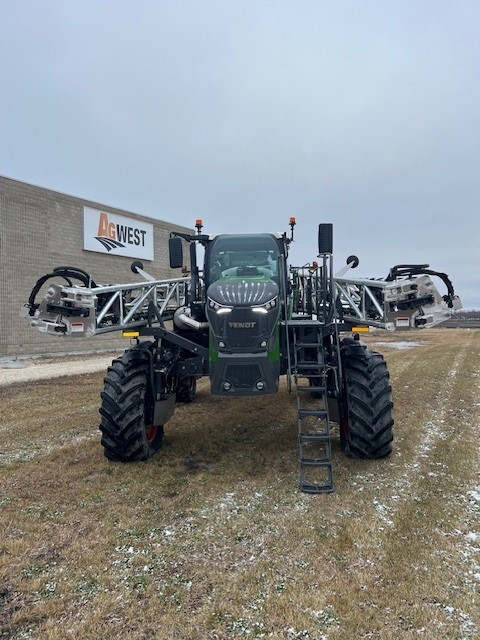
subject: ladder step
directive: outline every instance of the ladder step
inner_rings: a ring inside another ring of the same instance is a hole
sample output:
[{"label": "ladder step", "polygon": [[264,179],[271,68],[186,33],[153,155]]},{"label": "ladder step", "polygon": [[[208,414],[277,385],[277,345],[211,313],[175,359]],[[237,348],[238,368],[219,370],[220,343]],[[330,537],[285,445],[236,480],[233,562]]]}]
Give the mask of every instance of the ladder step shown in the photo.
[{"label": "ladder step", "polygon": [[329,434],[325,432],[320,433],[320,432],[316,433],[308,432],[300,432],[299,437],[302,442],[328,442],[330,438]]},{"label": "ladder step", "polygon": [[317,320],[309,319],[300,319],[296,318],[298,319],[293,319],[285,321],[281,321],[281,325],[285,326],[298,327],[318,327],[323,324]]},{"label": "ladder step", "polygon": [[298,351],[305,348],[318,348],[323,346],[322,343],[318,342],[296,342],[296,347]]},{"label": "ladder step", "polygon": [[[301,363],[296,363],[295,368],[299,370],[306,370],[308,369],[313,370],[311,369],[319,371],[318,370],[318,363],[316,362],[309,362],[311,363],[305,362],[299,362]],[[319,374],[312,374],[315,375],[321,375]]]},{"label": "ladder step", "polygon": [[327,483],[320,485],[313,485],[302,483],[301,482],[300,489],[303,493],[317,494],[320,493],[332,493],[334,490],[333,483]]},{"label": "ladder step", "polygon": [[301,386],[297,385],[296,387],[297,391],[304,392],[326,392],[326,388],[323,386]]},{"label": "ladder step", "polygon": [[302,467],[319,468],[331,468],[332,464],[331,460],[327,458],[318,459],[302,458],[300,460]]},{"label": "ladder step", "polygon": [[298,409],[298,418],[301,420],[308,417],[311,417],[326,418],[328,414],[328,413],[327,409],[321,410],[320,410]]}]

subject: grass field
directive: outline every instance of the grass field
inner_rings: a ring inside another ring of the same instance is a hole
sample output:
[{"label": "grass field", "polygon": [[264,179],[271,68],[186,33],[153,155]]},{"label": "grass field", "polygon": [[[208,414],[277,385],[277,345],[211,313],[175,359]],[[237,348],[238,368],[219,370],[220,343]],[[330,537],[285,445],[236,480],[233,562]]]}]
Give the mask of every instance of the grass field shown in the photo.
[{"label": "grass field", "polygon": [[[99,443],[98,408],[103,373],[0,387],[0,638],[53,639],[189,639],[266,638],[314,640],[399,639],[457,640],[480,637],[480,479],[479,475],[480,399],[480,330],[447,330],[401,335],[370,334],[367,342],[380,342],[391,372],[395,406],[395,447],[391,458],[375,462],[351,460],[341,453],[336,431],[333,442],[335,494],[310,496],[299,493],[294,396],[282,391],[277,396],[226,400],[211,396],[204,381],[194,405],[180,405],[167,427],[165,447],[148,462],[123,465],[106,461]],[[416,347],[399,349],[397,340],[415,340]]]}]

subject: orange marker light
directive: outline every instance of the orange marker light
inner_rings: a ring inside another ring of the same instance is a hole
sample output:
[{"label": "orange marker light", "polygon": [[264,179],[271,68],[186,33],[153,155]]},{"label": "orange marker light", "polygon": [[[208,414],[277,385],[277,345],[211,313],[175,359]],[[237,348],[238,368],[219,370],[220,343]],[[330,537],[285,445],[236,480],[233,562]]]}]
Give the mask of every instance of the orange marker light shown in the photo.
[{"label": "orange marker light", "polygon": [[296,223],[296,218],[294,217],[290,217],[289,222],[290,225],[295,225]]},{"label": "orange marker light", "polygon": [[196,219],[195,224],[195,226],[201,226],[199,227],[203,226],[203,223],[202,219]]}]

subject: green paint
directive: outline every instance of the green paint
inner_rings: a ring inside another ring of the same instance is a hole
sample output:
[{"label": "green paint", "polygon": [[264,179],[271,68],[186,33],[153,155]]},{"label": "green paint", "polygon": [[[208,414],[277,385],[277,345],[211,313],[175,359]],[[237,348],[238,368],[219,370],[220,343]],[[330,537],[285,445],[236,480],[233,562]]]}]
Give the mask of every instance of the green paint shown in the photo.
[{"label": "green paint", "polygon": [[211,363],[217,363],[218,361],[218,351],[215,347],[215,339],[212,332],[210,330],[209,337],[209,359]]},{"label": "green paint", "polygon": [[278,322],[277,322],[273,333],[275,333],[275,342],[273,348],[267,352],[268,358],[268,362],[275,362],[279,361],[280,357],[280,326]]}]

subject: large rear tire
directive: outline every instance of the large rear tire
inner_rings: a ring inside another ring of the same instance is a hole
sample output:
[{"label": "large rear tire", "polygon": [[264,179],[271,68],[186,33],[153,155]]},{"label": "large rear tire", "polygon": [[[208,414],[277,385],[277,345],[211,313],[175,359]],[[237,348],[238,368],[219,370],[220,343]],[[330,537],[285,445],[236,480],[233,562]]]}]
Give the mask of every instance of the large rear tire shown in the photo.
[{"label": "large rear tire", "polygon": [[100,409],[101,418],[100,427],[102,434],[101,442],[106,457],[112,460],[127,462],[147,459],[155,454],[162,444],[164,430],[162,425],[153,425],[154,405],[149,383],[149,364],[148,343],[142,343],[142,347],[128,349],[122,357],[113,361],[104,380],[104,389],[101,395],[102,402]]},{"label": "large rear tire", "polygon": [[369,349],[358,340],[346,339],[341,342],[341,357],[343,373],[343,388],[339,403],[341,448],[348,456],[356,458],[379,459],[389,456],[392,450],[393,431],[392,400],[388,369],[382,355]]}]

